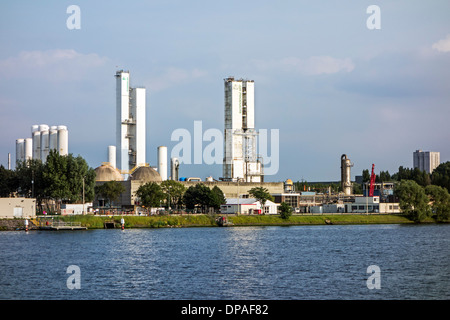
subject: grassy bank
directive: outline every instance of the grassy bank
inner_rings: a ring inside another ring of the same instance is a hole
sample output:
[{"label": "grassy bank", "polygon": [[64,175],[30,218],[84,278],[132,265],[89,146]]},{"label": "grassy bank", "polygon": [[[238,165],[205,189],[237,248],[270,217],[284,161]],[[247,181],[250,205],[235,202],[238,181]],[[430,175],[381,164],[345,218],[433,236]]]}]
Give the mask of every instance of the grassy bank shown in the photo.
[{"label": "grassy bank", "polygon": [[[214,217],[206,215],[160,215],[155,216],[124,216],[125,228],[148,228],[171,227],[190,227],[211,226],[215,225]],[[65,216],[58,218],[63,221],[72,221],[81,222],[81,225],[92,229],[104,228],[104,223],[114,221],[116,227],[120,227],[121,220],[122,216],[105,217],[101,216],[86,215],[84,216]]]},{"label": "grassy bank", "polygon": [[[279,215],[229,215],[228,219],[235,226],[252,226],[275,225],[322,225],[328,223],[337,225],[346,224],[398,224],[413,223],[412,221],[403,216],[397,215],[328,215],[306,216],[295,215],[284,221]],[[206,215],[164,215],[162,216],[124,216],[125,224],[125,228],[147,228],[170,227],[201,227],[216,226],[215,220],[216,216]],[[114,220],[116,227],[120,227],[121,216],[105,217],[87,215],[85,216],[63,216],[60,220],[81,222],[82,226],[86,226],[90,229],[100,228],[104,228],[104,222]],[[430,219],[423,222],[434,222],[434,220]]]},{"label": "grassy bank", "polygon": [[[301,225],[322,225],[329,224],[338,225],[361,224],[413,224],[413,222],[404,216],[398,215],[349,215],[344,214],[340,215],[317,215],[313,216],[293,215],[288,220],[284,220],[278,215],[229,215],[227,220],[233,223],[233,226],[278,226]],[[125,224],[125,228],[151,228],[174,227],[208,227],[217,226],[215,220],[217,216],[210,215],[187,214],[183,215],[139,216],[124,216]],[[121,216],[112,216],[112,217],[88,215],[83,216],[79,215],[75,216],[60,216],[53,218],[61,221],[74,222],[79,222],[84,227],[91,229],[103,229],[105,222],[114,222],[116,228],[120,228]],[[23,219],[0,219],[0,231],[24,229],[24,224]],[[37,219],[31,219],[30,230],[37,229],[35,223]],[[428,218],[422,223],[436,223],[432,218]],[[40,216],[37,218],[46,219]]]}]

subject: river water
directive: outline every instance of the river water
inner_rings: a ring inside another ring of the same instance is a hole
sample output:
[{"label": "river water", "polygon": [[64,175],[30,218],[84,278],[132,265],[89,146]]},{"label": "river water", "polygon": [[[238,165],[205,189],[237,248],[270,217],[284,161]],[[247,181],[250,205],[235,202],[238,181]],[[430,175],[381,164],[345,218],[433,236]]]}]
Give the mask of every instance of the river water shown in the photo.
[{"label": "river water", "polygon": [[[199,299],[218,300],[304,300],[355,299],[362,300],[385,299],[428,299],[450,299],[450,225],[383,225],[256,227],[206,228],[121,229],[75,231],[28,231],[0,232],[0,299],[57,300],[116,300],[120,299],[135,300],[195,300]],[[80,268],[73,273],[69,266]]]}]

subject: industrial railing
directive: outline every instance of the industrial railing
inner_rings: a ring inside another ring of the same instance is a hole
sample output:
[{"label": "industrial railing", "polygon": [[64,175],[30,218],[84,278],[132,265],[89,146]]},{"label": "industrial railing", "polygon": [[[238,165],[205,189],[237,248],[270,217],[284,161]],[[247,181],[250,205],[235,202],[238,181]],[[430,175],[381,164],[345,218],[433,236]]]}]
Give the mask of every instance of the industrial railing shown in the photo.
[{"label": "industrial railing", "polygon": [[39,222],[39,226],[44,226],[61,227],[81,227],[81,222],[73,222],[59,221],[55,221],[47,220],[45,221],[41,221]]}]

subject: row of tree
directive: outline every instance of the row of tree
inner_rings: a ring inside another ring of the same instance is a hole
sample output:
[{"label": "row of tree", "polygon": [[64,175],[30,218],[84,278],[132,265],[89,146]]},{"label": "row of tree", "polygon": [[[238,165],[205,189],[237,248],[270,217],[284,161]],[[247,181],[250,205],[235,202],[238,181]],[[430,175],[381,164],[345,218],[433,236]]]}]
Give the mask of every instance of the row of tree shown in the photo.
[{"label": "row of tree", "polygon": [[[226,204],[226,199],[222,190],[216,186],[210,188],[201,183],[191,186],[187,188],[179,182],[167,180],[160,183],[149,182],[140,186],[136,192],[137,201],[141,206],[149,208],[164,207],[177,210],[183,208],[190,210],[197,209],[202,212],[218,211],[221,205]],[[125,190],[121,184],[115,181],[111,181],[95,187],[95,191],[96,195],[106,199],[108,205],[111,206]],[[249,190],[249,195],[257,200],[264,206],[267,200],[274,200],[266,188],[260,187],[255,187]]]},{"label": "row of tree", "polygon": [[[170,210],[173,209],[177,210],[185,207],[190,210],[197,208],[202,212],[206,212],[212,209],[216,211],[219,210],[221,205],[226,203],[225,197],[221,189],[215,186],[211,189],[203,184],[197,184],[188,188],[179,182],[171,180],[167,180],[160,183],[151,182],[141,185],[136,192],[136,202],[140,205],[147,208],[164,207]],[[122,184],[115,181],[110,181],[95,187],[95,191],[96,195],[105,199],[107,203],[105,205],[111,206],[125,190]]]},{"label": "row of tree", "polygon": [[[376,182],[388,182],[395,181],[399,182],[403,180],[410,180],[414,181],[418,184],[423,187],[430,185],[435,185],[440,186],[446,188],[449,192],[450,188],[450,161],[442,163],[430,174],[417,168],[407,168],[400,166],[397,173],[390,175],[389,171],[381,171],[376,177]],[[363,183],[370,181],[370,177],[369,170],[367,169],[362,171]]]},{"label": "row of tree", "polygon": [[441,222],[448,221],[450,217],[450,195],[447,189],[443,187],[435,185],[428,185],[424,187],[412,180],[403,180],[396,186],[395,193],[399,198],[401,211],[412,220],[419,223],[428,217],[432,217],[437,221]]},{"label": "row of tree", "polygon": [[[71,154],[62,157],[56,150],[51,150],[45,163],[40,160],[33,159],[17,163],[15,170],[9,170],[0,165],[0,196],[5,197],[16,195],[36,198],[38,210],[44,210],[44,203],[52,203],[58,206],[62,203],[81,203],[84,197],[85,201],[89,202],[94,199],[95,172],[80,155],[76,157]],[[59,209],[54,207],[46,209],[51,211]]]}]

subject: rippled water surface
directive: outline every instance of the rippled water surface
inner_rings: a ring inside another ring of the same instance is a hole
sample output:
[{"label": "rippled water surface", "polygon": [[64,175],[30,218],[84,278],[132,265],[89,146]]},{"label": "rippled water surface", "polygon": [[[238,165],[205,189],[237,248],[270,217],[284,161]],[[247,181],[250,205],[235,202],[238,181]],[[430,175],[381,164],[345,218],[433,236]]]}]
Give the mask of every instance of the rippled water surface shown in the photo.
[{"label": "rippled water surface", "polygon": [[[69,231],[65,232],[35,231],[0,232],[0,299],[178,299],[278,299],[293,300],[316,299],[450,299],[450,225],[361,225],[356,226],[256,227],[149,229]],[[80,289],[68,290],[67,279],[72,275],[65,272],[70,264],[80,267]],[[371,264],[380,267],[380,289],[368,289],[367,280],[371,275],[366,271]]]}]

